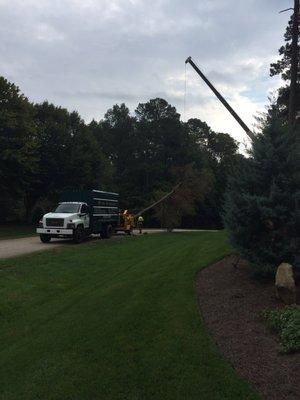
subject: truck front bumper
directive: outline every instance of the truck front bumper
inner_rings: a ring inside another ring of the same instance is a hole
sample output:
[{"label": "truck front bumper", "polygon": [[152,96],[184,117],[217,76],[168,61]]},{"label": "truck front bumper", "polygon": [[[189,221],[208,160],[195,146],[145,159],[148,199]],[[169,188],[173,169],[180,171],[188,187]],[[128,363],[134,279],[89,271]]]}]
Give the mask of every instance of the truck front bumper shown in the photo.
[{"label": "truck front bumper", "polygon": [[73,230],[71,229],[67,229],[51,228],[37,228],[36,231],[38,234],[42,234],[55,235],[55,236],[59,235],[68,236],[72,236],[73,234]]}]

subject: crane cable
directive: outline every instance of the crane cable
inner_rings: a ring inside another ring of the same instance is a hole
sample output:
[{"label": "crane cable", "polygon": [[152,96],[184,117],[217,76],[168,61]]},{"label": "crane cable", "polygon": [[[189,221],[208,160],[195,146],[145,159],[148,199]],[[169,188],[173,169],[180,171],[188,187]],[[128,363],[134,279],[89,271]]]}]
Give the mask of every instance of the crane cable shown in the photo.
[{"label": "crane cable", "polygon": [[184,103],[183,118],[183,122],[186,122],[186,102],[187,86],[187,66],[185,62],[185,66],[184,81]]}]

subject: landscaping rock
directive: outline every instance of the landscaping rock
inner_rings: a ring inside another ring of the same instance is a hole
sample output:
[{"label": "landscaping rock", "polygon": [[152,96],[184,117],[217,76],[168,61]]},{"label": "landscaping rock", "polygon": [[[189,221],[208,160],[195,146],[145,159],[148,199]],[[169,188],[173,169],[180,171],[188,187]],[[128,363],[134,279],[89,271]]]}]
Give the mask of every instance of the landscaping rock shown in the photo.
[{"label": "landscaping rock", "polygon": [[275,282],[276,289],[278,297],[286,304],[292,304],[296,303],[296,289],[294,277],[293,272],[293,267],[287,263],[283,263],[279,265],[276,273]]}]

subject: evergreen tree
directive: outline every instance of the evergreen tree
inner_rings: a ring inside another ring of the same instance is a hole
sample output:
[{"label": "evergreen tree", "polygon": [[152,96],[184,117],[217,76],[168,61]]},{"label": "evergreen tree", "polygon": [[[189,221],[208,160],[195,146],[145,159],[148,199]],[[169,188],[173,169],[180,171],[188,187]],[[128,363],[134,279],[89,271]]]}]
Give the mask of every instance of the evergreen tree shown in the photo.
[{"label": "evergreen tree", "polygon": [[250,261],[260,275],[273,273],[279,264],[284,261],[294,263],[297,249],[295,244],[296,228],[296,204],[299,197],[299,142],[296,132],[289,131],[274,120],[266,127],[264,131],[254,142],[249,158],[241,160],[239,168],[230,181],[226,197],[224,222],[229,232],[231,243],[241,256]]},{"label": "evergreen tree", "polygon": [[[279,117],[286,121],[288,117],[288,109],[289,97],[290,89],[289,84],[291,77],[291,69],[292,47],[292,38],[293,14],[288,23],[284,37],[285,44],[280,47],[279,51],[280,59],[270,65],[270,76],[280,75],[283,80],[288,84],[282,87],[278,91],[278,96],[275,103],[270,107],[269,113],[269,117],[272,118],[275,114],[277,119]],[[298,68],[297,78],[296,95],[296,115],[299,120],[300,118],[300,68]],[[298,40],[298,66],[300,61],[300,50],[299,37]]]}]

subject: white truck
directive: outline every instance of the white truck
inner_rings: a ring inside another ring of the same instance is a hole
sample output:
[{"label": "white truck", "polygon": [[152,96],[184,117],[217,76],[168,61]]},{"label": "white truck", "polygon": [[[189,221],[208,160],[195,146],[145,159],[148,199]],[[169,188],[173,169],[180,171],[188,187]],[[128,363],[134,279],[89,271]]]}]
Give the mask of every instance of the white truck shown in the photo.
[{"label": "white truck", "polygon": [[45,214],[39,222],[36,232],[40,235],[40,240],[44,243],[48,243],[53,238],[72,238],[75,243],[79,243],[85,238],[92,234],[101,234],[101,238],[109,238],[119,225],[120,216],[118,199],[119,195],[117,193],[94,190],[88,191],[75,191],[65,192],[61,197],[61,201],[53,212]]}]

